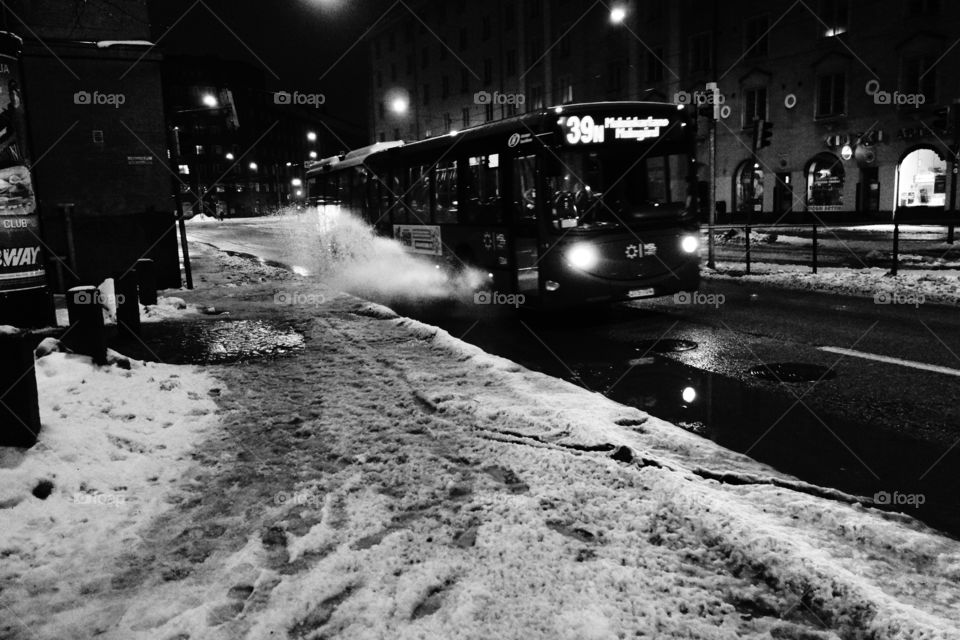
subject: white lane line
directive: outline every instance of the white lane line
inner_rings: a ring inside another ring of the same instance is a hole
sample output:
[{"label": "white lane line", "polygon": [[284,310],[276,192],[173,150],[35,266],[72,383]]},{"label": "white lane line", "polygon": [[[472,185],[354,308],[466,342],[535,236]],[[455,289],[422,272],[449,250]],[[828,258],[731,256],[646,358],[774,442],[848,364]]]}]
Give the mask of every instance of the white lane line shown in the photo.
[{"label": "white lane line", "polygon": [[951,368],[892,357],[858,351],[839,347],[824,346],[819,348],[820,350],[832,353],[892,364],[933,372],[960,377],[960,370]]}]

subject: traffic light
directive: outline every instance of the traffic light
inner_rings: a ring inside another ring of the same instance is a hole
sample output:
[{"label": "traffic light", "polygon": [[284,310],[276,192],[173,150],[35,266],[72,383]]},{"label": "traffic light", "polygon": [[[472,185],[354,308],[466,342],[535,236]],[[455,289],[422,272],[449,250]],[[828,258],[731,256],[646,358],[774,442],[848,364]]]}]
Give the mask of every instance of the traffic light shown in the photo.
[{"label": "traffic light", "polygon": [[755,124],[754,130],[753,147],[755,151],[771,145],[771,140],[773,131],[773,123],[765,120],[757,120]]}]

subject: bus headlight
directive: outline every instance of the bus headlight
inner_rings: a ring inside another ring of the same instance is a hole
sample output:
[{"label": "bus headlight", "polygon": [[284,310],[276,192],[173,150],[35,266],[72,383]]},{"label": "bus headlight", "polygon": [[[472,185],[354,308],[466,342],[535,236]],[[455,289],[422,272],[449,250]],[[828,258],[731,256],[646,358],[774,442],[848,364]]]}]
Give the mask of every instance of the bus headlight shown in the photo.
[{"label": "bus headlight", "polygon": [[589,270],[596,266],[599,260],[599,254],[596,247],[587,243],[581,243],[572,246],[567,252],[566,255],[569,264],[575,268],[582,270]]},{"label": "bus headlight", "polygon": [[682,250],[687,253],[694,253],[698,251],[699,247],[699,240],[697,236],[692,235],[688,235],[683,237],[681,245]]}]

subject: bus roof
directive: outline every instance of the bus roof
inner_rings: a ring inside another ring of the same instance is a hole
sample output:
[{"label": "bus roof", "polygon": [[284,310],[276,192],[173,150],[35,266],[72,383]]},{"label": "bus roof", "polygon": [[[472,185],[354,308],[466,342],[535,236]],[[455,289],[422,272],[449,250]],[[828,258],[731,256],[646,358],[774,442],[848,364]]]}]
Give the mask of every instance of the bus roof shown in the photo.
[{"label": "bus roof", "polygon": [[626,110],[636,109],[651,115],[663,116],[676,114],[685,110],[685,106],[672,103],[632,101],[611,101],[568,104],[545,108],[537,111],[478,125],[446,134],[408,143],[402,141],[380,142],[354,150],[342,155],[329,157],[314,163],[308,170],[308,175],[353,167],[362,164],[373,155],[400,147],[413,153],[453,144],[455,138],[458,144],[465,141],[481,139],[498,134],[525,133],[539,134],[551,130],[547,125],[549,117],[591,114],[622,113]]}]

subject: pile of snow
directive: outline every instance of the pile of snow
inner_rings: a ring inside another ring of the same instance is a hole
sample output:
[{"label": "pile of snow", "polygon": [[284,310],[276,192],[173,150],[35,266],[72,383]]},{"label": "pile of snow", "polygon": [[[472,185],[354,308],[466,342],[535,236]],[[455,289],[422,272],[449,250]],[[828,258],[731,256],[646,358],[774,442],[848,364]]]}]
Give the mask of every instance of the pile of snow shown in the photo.
[{"label": "pile of snow", "polygon": [[703,269],[703,277],[716,280],[734,280],[792,289],[816,291],[858,296],[872,297],[880,303],[926,304],[931,303],[953,305],[960,304],[960,273],[955,271],[933,270],[916,270],[902,271],[896,276],[890,275],[888,270],[881,268],[852,269],[841,267],[821,267],[815,275],[808,266],[765,263],[751,263],[751,275],[744,274],[742,264],[718,262],[716,270]]},{"label": "pile of snow", "polygon": [[59,352],[56,341],[49,339],[42,343],[35,369],[39,393],[42,427],[37,445],[27,450],[0,447],[0,585],[0,607],[15,617],[16,608],[30,602],[31,610],[56,610],[58,601],[72,601],[87,583],[110,579],[107,559],[139,539],[140,531],[152,518],[169,508],[164,499],[171,484],[178,481],[191,462],[188,453],[205,431],[216,424],[216,406],[209,394],[218,385],[213,378],[194,368],[133,361],[111,351],[109,361],[115,365],[96,367],[88,357]]}]

